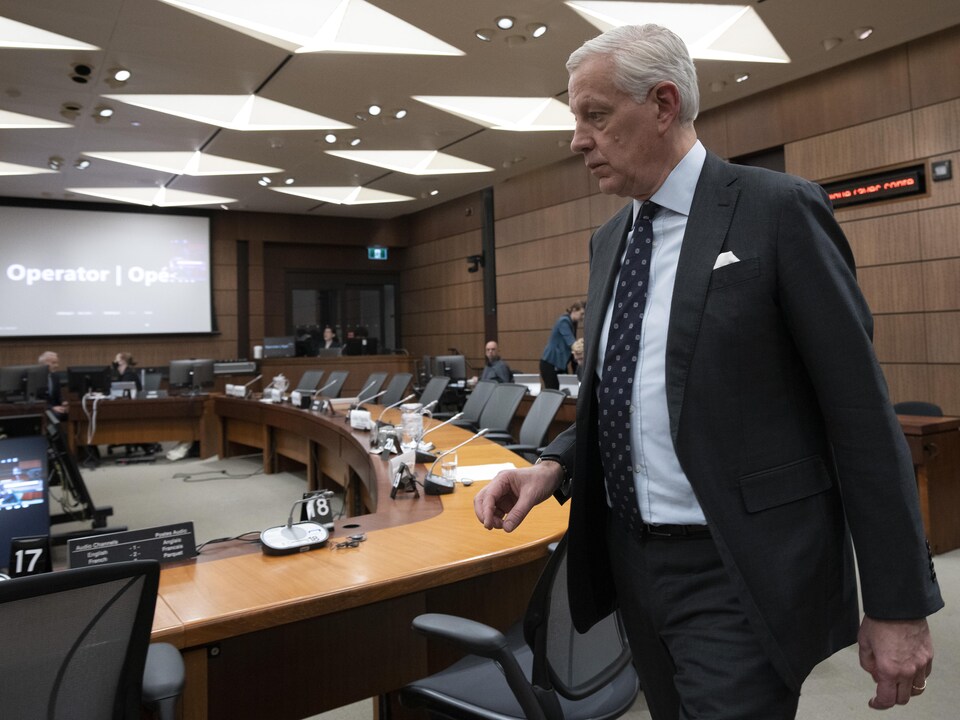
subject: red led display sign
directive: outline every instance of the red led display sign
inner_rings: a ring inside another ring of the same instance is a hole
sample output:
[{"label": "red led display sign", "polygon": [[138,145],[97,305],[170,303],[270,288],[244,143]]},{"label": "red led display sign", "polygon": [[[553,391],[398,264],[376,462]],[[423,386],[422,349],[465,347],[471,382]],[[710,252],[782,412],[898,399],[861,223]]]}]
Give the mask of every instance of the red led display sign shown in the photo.
[{"label": "red led display sign", "polygon": [[875,202],[901,197],[925,193],[925,174],[923,165],[919,165],[878,174],[823,184],[834,208],[838,208]]}]

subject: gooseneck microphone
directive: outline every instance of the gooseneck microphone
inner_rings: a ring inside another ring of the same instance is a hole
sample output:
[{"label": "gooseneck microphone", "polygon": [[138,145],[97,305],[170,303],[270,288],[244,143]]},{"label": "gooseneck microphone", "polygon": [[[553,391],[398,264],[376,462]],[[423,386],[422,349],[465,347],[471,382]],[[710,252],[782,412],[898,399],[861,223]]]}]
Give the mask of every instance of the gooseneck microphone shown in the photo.
[{"label": "gooseneck microphone", "polygon": [[464,415],[461,412],[448,419],[428,429],[421,435],[417,444],[416,453],[416,463],[423,464],[429,463],[436,460],[438,457],[430,452],[433,448],[433,444],[424,444],[423,439],[432,432],[449,424],[459,419]]},{"label": "gooseneck microphone", "polygon": [[357,395],[355,403],[352,407],[354,409],[358,407],[363,402],[367,402],[363,398],[363,394],[374,385],[376,384],[376,380],[371,380],[367,385],[363,387]]},{"label": "gooseneck microphone", "polygon": [[312,500],[319,493],[313,493],[308,497],[296,500],[292,505],[286,525],[269,528],[263,531],[260,538],[263,552],[270,555],[281,555],[311,550],[320,547],[325,544],[329,536],[327,529],[318,523],[309,521],[293,523],[294,512],[297,507]]},{"label": "gooseneck microphone", "polygon": [[455,451],[476,439],[485,435],[489,432],[489,428],[483,428],[466,440],[451,448],[439,454],[431,466],[424,479],[424,493],[431,495],[435,495],[452,493],[454,489],[455,480],[451,478],[450,479],[435,475],[434,470],[437,464],[444,457]]},{"label": "gooseneck microphone", "polygon": [[329,388],[337,382],[336,380],[332,380],[326,384],[322,387],[313,392],[313,398],[315,399],[319,396],[321,396],[322,392]]},{"label": "gooseneck microphone", "polygon": [[393,409],[411,400],[416,398],[416,394],[413,393],[390,405],[385,407],[380,414],[377,420],[377,424],[380,424],[384,415],[388,410]]}]

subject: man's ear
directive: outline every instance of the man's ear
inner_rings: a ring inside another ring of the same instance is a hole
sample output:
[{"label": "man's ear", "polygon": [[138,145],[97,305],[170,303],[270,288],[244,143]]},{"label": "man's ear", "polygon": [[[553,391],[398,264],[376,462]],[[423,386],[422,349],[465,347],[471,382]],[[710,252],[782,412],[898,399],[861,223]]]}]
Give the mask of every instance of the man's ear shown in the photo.
[{"label": "man's ear", "polygon": [[680,113],[681,100],[679,90],[675,84],[669,81],[662,81],[655,86],[653,90],[653,95],[658,107],[658,126],[663,133],[676,121]]}]

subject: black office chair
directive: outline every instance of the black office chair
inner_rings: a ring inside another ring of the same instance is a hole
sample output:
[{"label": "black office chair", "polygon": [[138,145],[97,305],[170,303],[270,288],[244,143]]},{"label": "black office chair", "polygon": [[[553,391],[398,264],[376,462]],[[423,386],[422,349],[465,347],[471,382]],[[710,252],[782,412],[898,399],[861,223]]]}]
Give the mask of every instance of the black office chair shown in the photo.
[{"label": "black office chair", "polygon": [[[485,407],[498,383],[491,381],[479,381],[468,396],[462,410],[463,416],[453,424],[468,428],[476,426]],[[446,420],[452,417],[457,413],[434,413],[434,419]]]},{"label": "black office chair", "polygon": [[331,371],[326,382],[321,384],[319,389],[324,390],[320,393],[323,397],[332,398],[338,398],[342,390],[344,383],[349,375],[349,371]]},{"label": "black office chair", "polygon": [[407,393],[407,389],[413,377],[412,373],[396,373],[391,379],[387,386],[385,394],[378,400],[379,404],[385,407],[396,403],[403,399]]},{"label": "black office chair", "polygon": [[325,370],[307,370],[302,375],[295,389],[302,393],[313,393],[316,389],[320,387],[320,383],[325,373]]},{"label": "black office chair", "polygon": [[509,435],[509,427],[520,403],[527,390],[524,385],[509,383],[494,383],[494,388],[489,399],[485,405],[478,421],[475,425],[464,425],[461,419],[453,423],[457,425],[475,431],[486,427],[490,432]]},{"label": "black office chair", "polygon": [[922,401],[905,401],[894,404],[894,409],[897,414],[937,417],[943,417],[943,412],[941,407],[933,403]]},{"label": "black office chair", "polygon": [[424,407],[435,401],[439,406],[444,393],[450,381],[449,377],[443,376],[435,376],[428,381],[420,396],[419,401]]},{"label": "black office chair", "polygon": [[369,375],[362,385],[357,397],[361,402],[371,398],[379,393],[388,375],[388,372],[374,372]]},{"label": "black office chair", "polygon": [[529,460],[535,459],[544,444],[550,427],[566,396],[564,392],[559,390],[543,389],[537,396],[523,422],[516,442],[509,433],[491,432],[486,435],[487,438],[504,445],[512,451],[523,456]]},{"label": "black office chair", "polygon": [[413,621],[414,630],[458,643],[471,654],[443,671],[405,686],[401,692],[401,703],[412,708],[422,708],[437,716],[457,719],[480,718],[488,720],[528,719],[541,720],[618,718],[630,709],[640,689],[618,614],[613,613],[582,635],[573,628],[567,597],[566,538],[551,557],[538,582],[523,620],[504,634],[484,624],[454,616],[439,614],[420,615]]},{"label": "black office chair", "polygon": [[184,681],[184,667],[179,651],[164,643],[150,652],[150,637],[159,580],[159,563],[150,559],[75,569],[18,578],[0,583],[0,633],[4,649],[0,656],[0,710],[4,717],[85,720],[140,720],[142,703],[160,709],[162,719],[171,718]]}]

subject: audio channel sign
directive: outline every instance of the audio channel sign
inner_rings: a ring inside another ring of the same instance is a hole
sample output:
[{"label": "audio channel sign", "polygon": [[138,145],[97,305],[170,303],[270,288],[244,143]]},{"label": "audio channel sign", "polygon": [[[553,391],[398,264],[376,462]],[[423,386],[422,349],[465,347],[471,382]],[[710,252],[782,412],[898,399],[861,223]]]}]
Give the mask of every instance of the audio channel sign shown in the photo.
[{"label": "audio channel sign", "polygon": [[81,567],[141,559],[156,559],[162,563],[194,558],[197,554],[192,521],[152,528],[84,537],[68,540],[68,562],[70,568]]}]

